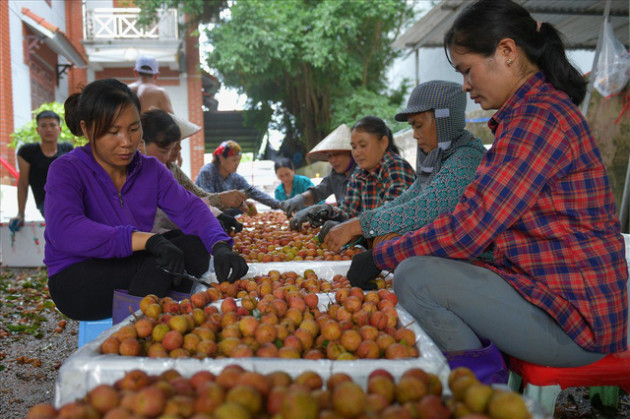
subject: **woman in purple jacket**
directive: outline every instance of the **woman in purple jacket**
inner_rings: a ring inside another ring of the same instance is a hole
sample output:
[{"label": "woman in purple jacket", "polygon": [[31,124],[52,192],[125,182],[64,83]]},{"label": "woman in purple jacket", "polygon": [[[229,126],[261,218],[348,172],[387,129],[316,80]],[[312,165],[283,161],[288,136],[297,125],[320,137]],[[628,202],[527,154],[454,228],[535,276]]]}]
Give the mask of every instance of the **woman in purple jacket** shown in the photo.
[{"label": "woman in purple jacket", "polygon": [[[143,296],[150,293],[162,296],[170,289],[187,292],[193,284],[179,275],[185,272],[198,276],[208,270],[209,254],[214,254],[214,266],[218,279],[234,281],[244,275],[248,268],[244,260],[231,250],[232,241],[202,201],[179,185],[167,168],[156,159],[144,156],[136,150],[142,137],[139,100],[126,85],[114,79],[94,81],[86,86],[82,93],[70,96],[65,103],[66,124],[73,134],[85,136],[89,143],[58,159],[51,165],[46,186],[47,199],[45,204],[48,214],[46,230],[45,263],[48,267],[50,295],[60,311],[72,319],[91,320],[111,317],[113,289],[127,289],[131,295]],[[157,208],[161,208],[181,229],[163,235],[150,233]]]}]

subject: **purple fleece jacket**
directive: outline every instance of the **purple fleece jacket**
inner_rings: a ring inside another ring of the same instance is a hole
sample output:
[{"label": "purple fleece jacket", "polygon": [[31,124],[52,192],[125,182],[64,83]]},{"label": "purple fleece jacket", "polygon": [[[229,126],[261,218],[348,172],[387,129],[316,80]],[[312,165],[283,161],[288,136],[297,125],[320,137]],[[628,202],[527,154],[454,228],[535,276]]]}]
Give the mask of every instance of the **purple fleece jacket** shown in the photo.
[{"label": "purple fleece jacket", "polygon": [[178,184],[169,170],[155,158],[145,156],[137,151],[127,170],[127,178],[119,194],[111,178],[93,157],[90,145],[85,145],[55,160],[51,165],[48,173],[45,204],[46,222],[45,237],[46,241],[44,262],[48,268],[48,274],[53,275],[76,263],[92,258],[123,258],[132,255],[131,236],[134,231],[151,232],[157,208],[161,208],[180,228],[184,233],[199,236],[210,253],[216,241],[224,241],[231,245],[233,241],[223,230],[217,220],[201,200]]}]

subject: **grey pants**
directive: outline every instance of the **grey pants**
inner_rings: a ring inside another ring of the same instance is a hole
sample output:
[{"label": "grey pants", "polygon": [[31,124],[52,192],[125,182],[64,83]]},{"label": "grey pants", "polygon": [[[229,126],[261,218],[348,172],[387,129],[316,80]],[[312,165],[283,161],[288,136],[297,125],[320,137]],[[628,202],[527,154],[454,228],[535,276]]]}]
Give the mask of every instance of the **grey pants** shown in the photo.
[{"label": "grey pants", "polygon": [[402,306],[418,321],[420,325],[443,351],[474,349],[482,347],[479,337],[489,338],[502,352],[526,361],[546,366],[567,367],[586,365],[597,361],[606,355],[584,350],[566,334],[555,320],[544,311],[526,300],[502,278],[490,270],[461,261],[430,256],[417,256],[406,259],[396,269],[394,275],[394,289]]}]

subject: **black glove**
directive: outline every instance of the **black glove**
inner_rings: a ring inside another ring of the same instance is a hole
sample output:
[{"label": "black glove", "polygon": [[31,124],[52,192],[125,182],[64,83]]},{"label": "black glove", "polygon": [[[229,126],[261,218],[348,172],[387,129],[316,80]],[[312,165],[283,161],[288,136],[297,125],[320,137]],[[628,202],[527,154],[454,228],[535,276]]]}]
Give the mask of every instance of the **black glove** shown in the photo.
[{"label": "black glove", "polygon": [[281,202],[281,208],[285,213],[286,216],[289,217],[303,208],[305,203],[305,197],[301,194],[285,201]]},{"label": "black glove", "polygon": [[235,217],[232,216],[225,213],[222,213],[217,216],[219,222],[226,233],[229,234],[233,231],[237,233],[243,230],[243,226],[241,223],[237,221]]},{"label": "black glove", "polygon": [[148,239],[145,246],[145,249],[154,256],[158,265],[168,270],[170,273],[175,274],[184,273],[185,267],[184,252],[160,234],[155,234]]},{"label": "black glove", "polygon": [[308,221],[308,214],[309,208],[306,208],[301,210],[294,214],[289,223],[290,229],[292,230],[301,231],[302,227],[302,224]]},{"label": "black glove", "polygon": [[325,238],[329,232],[332,228],[341,223],[338,221],[329,220],[324,223],[319,232],[318,235],[320,242],[324,242]]},{"label": "black glove", "polygon": [[275,200],[268,206],[272,207],[270,208],[274,210],[280,209],[283,210],[282,201],[276,200]]},{"label": "black glove", "polygon": [[376,266],[373,257],[373,249],[368,250],[368,251],[356,254],[353,256],[351,264],[347,274],[347,278],[352,286],[360,287],[365,290],[371,290],[376,288],[376,284],[372,281],[381,273],[381,269]]},{"label": "black glove", "polygon": [[219,282],[223,282],[227,280],[231,283],[245,275],[248,271],[248,265],[242,257],[234,252],[228,244],[220,242],[213,246],[214,266],[216,275]]},{"label": "black glove", "polygon": [[331,218],[333,211],[332,206],[324,204],[322,205],[315,205],[311,206],[306,209],[307,213],[307,219],[313,227],[319,227],[324,224],[325,221]]}]

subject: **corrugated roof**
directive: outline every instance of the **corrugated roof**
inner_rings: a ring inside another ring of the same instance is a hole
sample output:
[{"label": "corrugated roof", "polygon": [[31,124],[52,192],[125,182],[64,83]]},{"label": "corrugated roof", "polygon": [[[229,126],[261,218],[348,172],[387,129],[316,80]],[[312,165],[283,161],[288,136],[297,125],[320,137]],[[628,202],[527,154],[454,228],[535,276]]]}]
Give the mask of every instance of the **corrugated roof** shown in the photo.
[{"label": "corrugated roof", "polygon": [[[607,0],[514,0],[529,11],[535,20],[547,22],[553,25],[564,35],[567,48],[572,49],[596,49],[599,34]],[[392,45],[394,48],[409,49],[436,47],[442,47],[444,34],[452,24],[455,19],[470,2],[469,0],[443,0],[428,12],[407,31],[395,40]],[[630,43],[629,14],[630,0],[611,0],[610,13],[610,21],[614,29],[615,37],[628,47]]]}]

